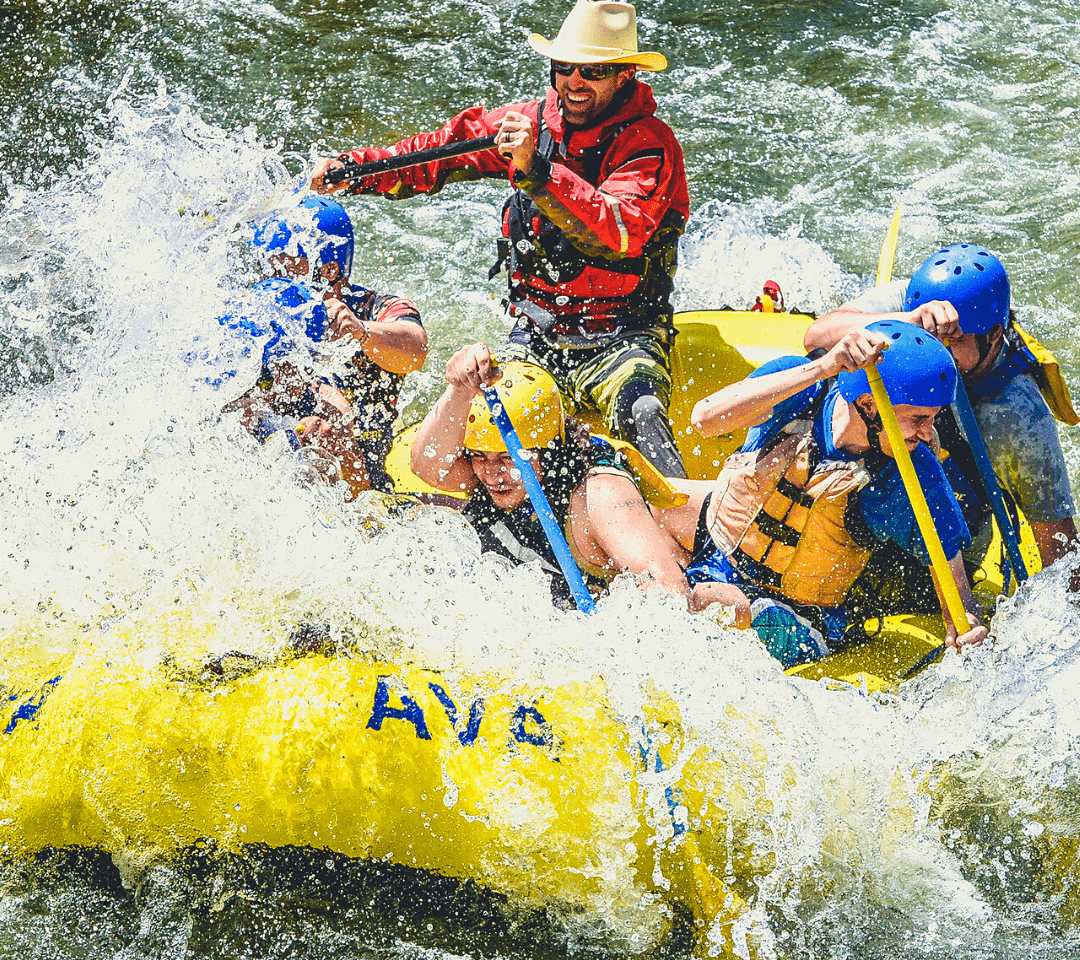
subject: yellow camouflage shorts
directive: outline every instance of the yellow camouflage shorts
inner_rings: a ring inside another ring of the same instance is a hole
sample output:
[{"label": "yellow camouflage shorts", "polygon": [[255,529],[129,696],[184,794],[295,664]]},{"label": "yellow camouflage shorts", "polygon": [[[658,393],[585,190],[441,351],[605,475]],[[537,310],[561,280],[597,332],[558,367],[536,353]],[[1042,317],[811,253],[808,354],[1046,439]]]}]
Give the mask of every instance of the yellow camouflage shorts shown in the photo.
[{"label": "yellow camouflage shorts", "polygon": [[580,349],[552,348],[533,339],[529,345],[511,342],[498,351],[499,360],[521,360],[541,366],[552,375],[564,396],[572,404],[571,416],[581,413],[598,415],[602,422],[609,425],[614,421],[617,398],[631,382],[649,384],[648,392],[657,396],[666,408],[670,398],[671,382],[669,362],[669,346],[662,337],[651,333],[638,333],[603,346]]}]

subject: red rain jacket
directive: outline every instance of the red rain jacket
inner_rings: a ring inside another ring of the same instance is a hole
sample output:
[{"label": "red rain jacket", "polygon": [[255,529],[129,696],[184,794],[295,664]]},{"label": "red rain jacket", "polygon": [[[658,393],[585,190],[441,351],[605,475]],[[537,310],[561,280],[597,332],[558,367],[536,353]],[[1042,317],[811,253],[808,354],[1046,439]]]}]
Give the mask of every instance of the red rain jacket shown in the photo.
[{"label": "red rain jacket", "polygon": [[[545,155],[541,126],[549,133],[550,164],[538,161],[532,177],[510,177],[518,192],[509,200],[503,222],[504,254],[509,253],[511,312],[519,317],[528,312],[556,340],[572,342],[584,333],[592,343],[606,334],[665,326],[671,314],[669,299],[677,243],[690,209],[682,151],[671,129],[655,116],[656,103],[649,85],[634,79],[613,110],[594,127],[565,127],[553,88],[545,99],[488,110],[477,106],[461,112],[439,130],[405,139],[393,147],[355,150],[350,154],[358,163],[493,134],[508,110],[521,112],[532,120],[540,154]],[[364,178],[357,191],[401,198],[438,190],[449,182],[511,176],[511,161],[492,149]],[[540,312],[515,308],[534,304]]]}]

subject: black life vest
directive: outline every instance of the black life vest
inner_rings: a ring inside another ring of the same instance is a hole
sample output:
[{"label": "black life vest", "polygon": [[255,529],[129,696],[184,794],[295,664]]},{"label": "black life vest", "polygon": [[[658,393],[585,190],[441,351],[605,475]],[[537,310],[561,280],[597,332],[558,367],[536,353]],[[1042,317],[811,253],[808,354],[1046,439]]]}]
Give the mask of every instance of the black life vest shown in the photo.
[{"label": "black life vest", "polygon": [[[557,605],[570,608],[575,606],[572,594],[541,524],[529,500],[510,511],[498,507],[482,484],[478,484],[462,512],[477,532],[483,552],[494,552],[516,564],[538,559],[545,573],[550,574],[552,599]],[[597,438],[592,438],[588,449],[582,449],[572,442],[562,442],[555,450],[542,452],[543,487],[560,530],[567,531],[572,494],[595,466],[623,466],[622,460],[611,445]],[[606,580],[583,571],[589,591],[596,596],[606,588]]]}]

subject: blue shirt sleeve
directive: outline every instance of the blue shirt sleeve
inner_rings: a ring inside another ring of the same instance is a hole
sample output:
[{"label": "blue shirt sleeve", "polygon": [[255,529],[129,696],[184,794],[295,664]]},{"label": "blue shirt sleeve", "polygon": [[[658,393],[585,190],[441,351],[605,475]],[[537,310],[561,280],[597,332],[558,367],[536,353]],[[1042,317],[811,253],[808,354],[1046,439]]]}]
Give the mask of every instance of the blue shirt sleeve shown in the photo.
[{"label": "blue shirt sleeve", "polygon": [[[778,434],[781,428],[791,421],[816,398],[824,388],[820,382],[811,385],[790,397],[777,403],[768,419],[760,425],[750,428],[742,448],[745,451],[757,450]],[[810,362],[807,357],[783,356],[767,361],[749,375],[748,379],[798,367]]]},{"label": "blue shirt sleeve", "polygon": [[[925,565],[931,562],[895,460],[890,460],[888,466],[859,492],[859,506],[864,519],[871,530],[879,539],[890,539]],[[921,443],[912,454],[912,460],[946,556],[949,560],[972,543],[968,528],[942,468],[929,448]]]}]

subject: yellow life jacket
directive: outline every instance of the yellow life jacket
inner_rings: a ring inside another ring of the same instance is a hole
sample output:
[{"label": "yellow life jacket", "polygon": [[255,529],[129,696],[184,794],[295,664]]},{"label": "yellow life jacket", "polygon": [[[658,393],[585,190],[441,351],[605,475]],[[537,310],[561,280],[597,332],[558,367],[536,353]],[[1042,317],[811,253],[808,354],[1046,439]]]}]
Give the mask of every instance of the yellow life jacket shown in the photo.
[{"label": "yellow life jacket", "polygon": [[738,452],[727,458],[713,492],[706,514],[706,525],[714,541],[735,567],[755,582],[792,601],[822,607],[838,607],[870,557],[871,549],[855,540],[845,523],[849,495],[869,483],[870,476],[861,462],[821,462],[811,421],[802,420],[789,423],[782,433],[759,451]]},{"label": "yellow life jacket", "polygon": [[1034,337],[1021,328],[1019,324],[1012,320],[1009,328],[1017,334],[1015,338],[1007,337],[1002,361],[990,372],[973,383],[966,384],[969,392],[973,397],[988,399],[997,396],[1010,380],[1016,376],[1029,372],[1033,375],[1048,406],[1056,419],[1068,425],[1077,425],[1080,421],[1080,416],[1074,411],[1069,390],[1054,355]]},{"label": "yellow life jacket", "polygon": [[1035,357],[1039,365],[1035,373],[1036,379],[1045,400],[1057,419],[1068,425],[1077,425],[1080,421],[1080,417],[1073,408],[1070,393],[1055,356],[1043,345],[1014,322],[1012,326],[1025,345]]}]

